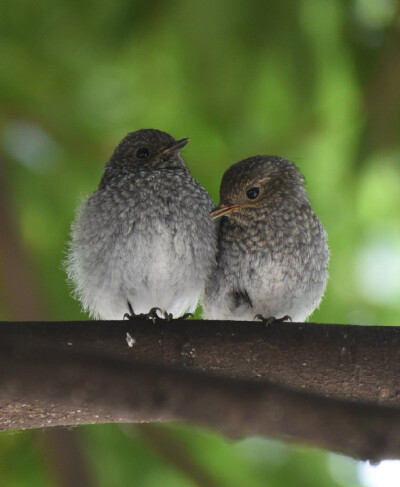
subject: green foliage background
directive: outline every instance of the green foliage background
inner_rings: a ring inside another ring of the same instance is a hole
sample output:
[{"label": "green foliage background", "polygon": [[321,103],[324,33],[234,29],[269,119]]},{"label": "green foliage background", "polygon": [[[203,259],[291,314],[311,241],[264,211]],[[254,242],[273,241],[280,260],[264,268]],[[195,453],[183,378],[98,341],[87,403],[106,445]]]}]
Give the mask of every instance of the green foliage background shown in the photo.
[{"label": "green foliage background", "polygon": [[[117,142],[129,131],[149,127],[165,130],[177,138],[192,138],[183,154],[193,175],[206,187],[217,203],[220,178],[226,168],[239,159],[260,153],[281,154],[297,163],[306,178],[312,205],[328,231],[331,252],[330,279],[324,301],[311,320],[336,323],[399,325],[400,293],[400,88],[400,3],[395,0],[299,0],[138,1],[7,0],[0,3],[0,208],[2,243],[0,247],[0,319],[83,319],[78,303],[71,299],[60,264],[77,202],[96,188],[103,166]],[[260,438],[232,442],[195,428],[171,426],[157,427],[170,442],[181,445],[189,458],[219,486],[318,486],[357,485],[354,464],[339,457],[306,448],[292,447]],[[149,441],[149,430],[110,425],[80,428],[80,443],[95,480],[101,486],[179,486],[212,485],[195,478],[192,468],[184,468]],[[42,445],[47,436],[36,432],[0,435],[0,484],[13,487],[53,485]]]}]

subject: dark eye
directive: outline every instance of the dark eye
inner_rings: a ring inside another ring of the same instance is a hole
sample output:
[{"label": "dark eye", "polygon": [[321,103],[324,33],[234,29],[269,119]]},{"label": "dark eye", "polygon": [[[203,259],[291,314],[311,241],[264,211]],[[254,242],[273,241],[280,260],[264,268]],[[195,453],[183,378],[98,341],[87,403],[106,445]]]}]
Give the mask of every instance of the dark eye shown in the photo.
[{"label": "dark eye", "polygon": [[255,188],[249,188],[251,189],[247,190],[247,196],[249,199],[253,199],[257,198],[257,197],[259,193],[259,188],[257,187],[253,187]]},{"label": "dark eye", "polygon": [[149,151],[148,149],[143,147],[144,148],[139,148],[136,153],[136,156],[140,159],[146,159],[149,155]]}]

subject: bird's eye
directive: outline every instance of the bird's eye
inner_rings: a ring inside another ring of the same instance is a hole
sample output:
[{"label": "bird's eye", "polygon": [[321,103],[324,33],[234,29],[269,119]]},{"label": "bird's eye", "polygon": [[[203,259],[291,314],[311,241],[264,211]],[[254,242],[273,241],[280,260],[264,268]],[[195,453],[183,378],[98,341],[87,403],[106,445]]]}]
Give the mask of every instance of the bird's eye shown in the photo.
[{"label": "bird's eye", "polygon": [[147,148],[143,147],[144,148],[139,148],[136,153],[136,156],[140,159],[146,159],[149,155],[149,150]]},{"label": "bird's eye", "polygon": [[259,188],[257,187],[253,187],[255,188],[249,188],[251,189],[247,190],[247,197],[250,199],[256,199],[259,194]]}]

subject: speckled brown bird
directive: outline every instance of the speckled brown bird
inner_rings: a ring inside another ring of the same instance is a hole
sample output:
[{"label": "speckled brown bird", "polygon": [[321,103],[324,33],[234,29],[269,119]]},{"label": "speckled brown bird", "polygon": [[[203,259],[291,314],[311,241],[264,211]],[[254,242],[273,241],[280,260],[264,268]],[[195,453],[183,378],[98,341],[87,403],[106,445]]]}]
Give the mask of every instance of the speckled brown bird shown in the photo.
[{"label": "speckled brown bird", "polygon": [[217,267],[208,280],[203,305],[204,319],[235,320],[253,320],[257,314],[265,319],[289,317],[296,322],[304,321],[319,305],[326,287],[329,256],[326,233],[321,223],[311,208],[307,193],[304,186],[304,179],[295,165],[284,158],[276,156],[254,156],[230,166],[223,176],[220,191],[220,203],[210,214],[213,219],[222,217],[219,230],[217,258]]}]

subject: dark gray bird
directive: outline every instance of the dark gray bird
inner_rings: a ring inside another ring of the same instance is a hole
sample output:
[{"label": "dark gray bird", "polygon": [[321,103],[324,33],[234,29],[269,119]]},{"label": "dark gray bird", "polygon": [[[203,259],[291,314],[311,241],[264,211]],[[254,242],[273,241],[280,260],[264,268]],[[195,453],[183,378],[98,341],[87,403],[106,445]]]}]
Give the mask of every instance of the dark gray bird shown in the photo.
[{"label": "dark gray bird", "polygon": [[208,214],[214,205],[206,190],[191,176],[180,154],[188,139],[176,140],[167,133],[152,129],[143,129],[129,134],[120,142],[106,166],[98,188],[79,208],[73,225],[67,261],[67,274],[75,286],[75,293],[85,309],[95,318],[106,319],[121,319],[131,306],[135,314],[147,314],[153,308],[159,308],[164,313],[176,315],[194,311],[200,297],[204,291],[205,281],[215,263],[216,242],[215,227]]},{"label": "dark gray bird", "polygon": [[231,166],[223,175],[220,191],[220,203],[210,214],[213,219],[223,217],[220,226],[216,268],[207,282],[203,304],[204,318],[226,320],[253,320],[257,314],[266,319],[273,317],[290,317],[295,321],[304,321],[320,303],[326,286],[329,255],[325,230],[311,208],[304,184],[304,179],[294,164],[279,156],[256,156],[241,161]]}]

